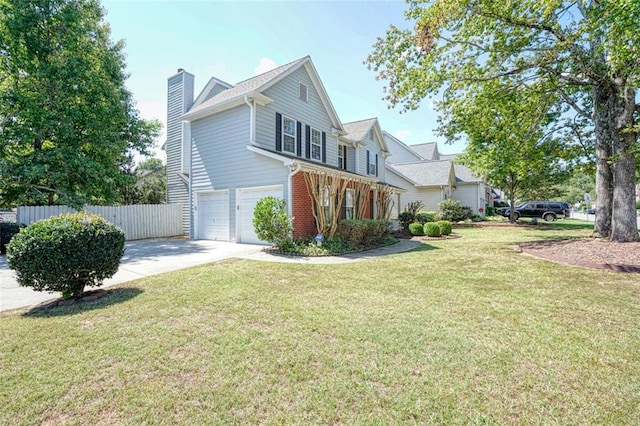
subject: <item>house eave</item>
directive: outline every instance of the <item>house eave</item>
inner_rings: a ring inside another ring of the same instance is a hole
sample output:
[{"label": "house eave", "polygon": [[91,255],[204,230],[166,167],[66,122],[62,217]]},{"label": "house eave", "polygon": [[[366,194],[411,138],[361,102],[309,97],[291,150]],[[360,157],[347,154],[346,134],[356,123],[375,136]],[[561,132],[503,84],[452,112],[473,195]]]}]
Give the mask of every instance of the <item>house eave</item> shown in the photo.
[{"label": "house eave", "polygon": [[[238,106],[245,105],[244,96],[239,96],[206,108],[191,112],[188,112],[181,116],[181,121],[192,121],[206,117]],[[254,100],[259,106],[264,106],[274,101],[270,98],[258,92],[254,92],[249,95],[246,95],[248,99]]]}]

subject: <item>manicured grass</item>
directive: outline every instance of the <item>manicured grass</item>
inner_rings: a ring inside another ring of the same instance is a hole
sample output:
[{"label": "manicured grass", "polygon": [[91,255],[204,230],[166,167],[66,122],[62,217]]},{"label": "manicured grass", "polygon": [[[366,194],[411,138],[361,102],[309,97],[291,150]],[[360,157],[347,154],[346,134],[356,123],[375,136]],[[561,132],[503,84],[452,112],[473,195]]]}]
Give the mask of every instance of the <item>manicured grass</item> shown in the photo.
[{"label": "manicured grass", "polygon": [[0,424],[210,424],[214,423],[331,424],[639,424],[640,414],[640,276],[560,265],[514,252],[513,244],[526,240],[586,236],[590,231],[577,225],[569,230],[567,226],[474,228],[455,230],[462,238],[429,242],[413,252],[351,264],[335,265],[280,264],[233,260],[132,282],[110,296],[81,307],[60,308],[38,314],[17,312],[0,314]]}]

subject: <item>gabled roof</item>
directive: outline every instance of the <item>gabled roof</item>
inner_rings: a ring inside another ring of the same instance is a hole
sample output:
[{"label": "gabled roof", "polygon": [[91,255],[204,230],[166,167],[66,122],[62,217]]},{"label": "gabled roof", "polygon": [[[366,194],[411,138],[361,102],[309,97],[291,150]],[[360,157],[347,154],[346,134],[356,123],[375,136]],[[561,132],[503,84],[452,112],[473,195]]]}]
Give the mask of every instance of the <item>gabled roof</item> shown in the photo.
[{"label": "gabled roof", "polygon": [[389,153],[387,145],[385,141],[383,133],[377,118],[372,118],[346,123],[343,126],[345,133],[341,138],[344,140],[348,140],[356,143],[364,140],[370,130],[373,128],[383,153]]},{"label": "gabled roof", "polygon": [[376,122],[377,118],[372,118],[356,121],[348,123],[344,123],[343,127],[346,133],[344,137],[353,141],[360,141],[364,139],[371,128]]},{"label": "gabled roof", "polygon": [[422,161],[406,163],[387,164],[387,168],[393,171],[397,171],[400,175],[409,179],[417,186],[446,186],[455,184],[455,176],[452,163],[447,160],[442,161],[436,161],[428,162]]},{"label": "gabled roof", "polygon": [[[413,156],[414,156],[416,161],[420,160],[422,157],[409,146],[404,143],[404,142],[385,131],[383,131],[383,135],[385,142],[387,146],[392,145],[399,147],[408,152]],[[391,152],[393,151],[391,148]]]},{"label": "gabled roof", "polygon": [[240,82],[198,105],[194,105],[188,112],[183,115],[182,119],[189,120],[200,118],[219,111],[238,105],[243,102],[245,96],[249,98],[258,98],[265,103],[269,103],[269,99],[261,93],[302,67],[306,69],[323,104],[331,120],[333,128],[342,132],[342,125],[313,64],[309,56],[302,58]]},{"label": "gabled roof", "polygon": [[457,182],[468,183],[474,183],[481,182],[484,180],[474,175],[471,169],[463,165],[458,164],[454,164],[456,180]]},{"label": "gabled roof", "polygon": [[193,109],[202,103],[216,86],[219,86],[224,89],[229,89],[234,86],[214,77],[211,77],[207,84],[206,84],[204,88],[196,99],[191,107]]},{"label": "gabled roof", "polygon": [[421,156],[424,160],[439,160],[437,146],[437,142],[432,142],[430,143],[425,143],[421,144],[411,145],[411,149],[412,149]]},{"label": "gabled roof", "polygon": [[455,161],[459,154],[439,154],[439,159],[442,160],[448,160]]}]

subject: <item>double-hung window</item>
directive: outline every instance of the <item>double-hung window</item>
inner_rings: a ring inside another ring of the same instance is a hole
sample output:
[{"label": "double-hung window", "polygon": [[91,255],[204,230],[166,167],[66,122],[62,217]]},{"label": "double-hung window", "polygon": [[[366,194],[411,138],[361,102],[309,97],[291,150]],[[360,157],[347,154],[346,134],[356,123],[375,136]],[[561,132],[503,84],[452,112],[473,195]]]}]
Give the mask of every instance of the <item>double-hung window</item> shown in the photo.
[{"label": "double-hung window", "polygon": [[354,217],[354,191],[351,189],[347,189],[345,195],[344,206],[344,219],[353,219]]},{"label": "double-hung window", "polygon": [[346,158],[346,151],[347,147],[344,145],[338,145],[338,167],[341,169],[345,170],[347,169]]},{"label": "double-hung window", "polygon": [[330,191],[328,186],[325,186],[322,195],[322,205],[324,209],[324,219],[330,221],[333,216],[333,204],[331,198],[331,191]]},{"label": "double-hung window", "polygon": [[373,152],[369,151],[368,154],[368,174],[377,176],[377,155]]},{"label": "double-hung window", "polygon": [[319,161],[321,160],[322,144],[322,135],[320,131],[311,127],[311,145],[310,143],[311,151],[311,158]]},{"label": "double-hung window", "polygon": [[283,151],[289,152],[295,154],[296,150],[296,121],[285,116],[282,116],[282,145]]}]

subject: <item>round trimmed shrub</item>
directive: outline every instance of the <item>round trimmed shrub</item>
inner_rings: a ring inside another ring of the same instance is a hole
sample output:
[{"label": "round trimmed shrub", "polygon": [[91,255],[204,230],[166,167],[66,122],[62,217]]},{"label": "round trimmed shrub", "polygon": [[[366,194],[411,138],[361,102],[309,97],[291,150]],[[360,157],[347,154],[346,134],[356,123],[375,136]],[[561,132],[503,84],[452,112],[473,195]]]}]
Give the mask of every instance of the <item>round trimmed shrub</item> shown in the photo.
[{"label": "round trimmed shrub", "polygon": [[287,213],[285,206],[285,201],[271,196],[269,196],[259,200],[255,206],[253,222],[255,232],[259,239],[266,241],[273,244],[277,247],[284,250],[290,248],[292,243],[291,235],[293,230],[292,223]]},{"label": "round trimmed shrub", "polygon": [[124,252],[125,236],[123,231],[100,216],[83,213],[76,213],[57,216],[33,223],[14,236],[8,247],[7,258],[7,265],[15,271],[18,283],[22,286],[30,287],[38,291],[61,292],[65,299],[82,297],[85,287],[92,287],[101,285],[104,279],[112,277],[117,271]]},{"label": "round trimmed shrub", "polygon": [[439,224],[435,222],[427,222],[424,226],[424,232],[427,236],[432,237],[437,237],[441,236],[442,233]]},{"label": "round trimmed shrub", "polygon": [[451,222],[444,220],[442,221],[438,221],[437,223],[440,228],[441,234],[444,235],[450,235],[452,232],[452,226]]},{"label": "round trimmed shrub", "polygon": [[421,223],[411,223],[409,226],[409,231],[411,235],[418,236],[422,236],[424,235],[423,226]]}]

